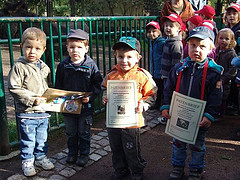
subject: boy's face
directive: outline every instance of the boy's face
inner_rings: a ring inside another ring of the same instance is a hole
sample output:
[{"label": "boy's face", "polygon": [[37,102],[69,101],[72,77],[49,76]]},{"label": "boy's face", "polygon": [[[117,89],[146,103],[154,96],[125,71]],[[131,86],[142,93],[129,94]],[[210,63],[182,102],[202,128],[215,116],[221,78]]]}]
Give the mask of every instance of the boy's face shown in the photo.
[{"label": "boy's face", "polygon": [[128,49],[116,49],[115,54],[117,61],[117,63],[119,66],[123,71],[127,71],[134,67],[138,62],[141,58],[141,54],[140,56],[139,54],[136,50]]},{"label": "boy's face", "polygon": [[169,20],[167,20],[164,24],[164,31],[166,35],[170,37],[174,37],[178,35],[180,30],[180,26],[177,25],[177,22],[173,22]]},{"label": "boy's face", "polygon": [[190,40],[188,42],[189,45],[188,50],[189,55],[191,59],[197,62],[202,62],[207,56],[211,50],[210,43],[210,39],[206,39],[204,40],[197,38],[190,38]]},{"label": "boy's face", "polygon": [[227,10],[226,14],[227,22],[231,24],[229,25],[236,25],[238,23],[239,19],[239,13],[235,10],[231,8],[228,10]]},{"label": "boy's face", "polygon": [[161,34],[160,30],[152,26],[149,26],[147,29],[147,33],[146,31],[147,35],[146,33],[147,37],[148,38],[154,40],[160,36]]},{"label": "boy's face", "polygon": [[36,40],[26,39],[24,43],[21,45],[22,47],[23,52],[26,60],[31,61],[29,62],[34,62],[40,59],[44,52],[46,48],[47,47],[44,47],[42,42],[38,40]]},{"label": "boy's face", "polygon": [[230,34],[222,32],[220,32],[218,36],[218,39],[217,39],[219,46],[221,50],[224,50],[228,48],[231,42],[231,39]]},{"label": "boy's face", "polygon": [[84,60],[85,56],[85,55],[88,51],[88,46],[85,46],[84,42],[76,40],[69,40],[67,43],[67,50],[72,61],[74,62],[80,60]]}]

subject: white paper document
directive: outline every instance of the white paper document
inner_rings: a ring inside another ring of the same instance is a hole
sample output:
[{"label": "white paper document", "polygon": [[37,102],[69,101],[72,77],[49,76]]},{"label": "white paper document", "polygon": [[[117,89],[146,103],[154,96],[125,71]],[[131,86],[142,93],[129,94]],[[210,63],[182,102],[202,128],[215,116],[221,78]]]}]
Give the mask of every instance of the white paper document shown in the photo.
[{"label": "white paper document", "polygon": [[135,81],[133,80],[108,80],[107,85],[107,97],[108,101],[107,105],[106,118],[107,121],[106,126],[112,128],[123,128],[135,126],[138,126],[138,113],[136,113],[135,109],[137,106],[137,85]]},{"label": "white paper document", "polygon": [[168,121],[166,126],[165,133],[181,141],[191,144],[195,144],[199,128],[199,124],[202,119],[206,103],[206,101],[201,100],[184,95],[174,91],[173,94],[171,102],[170,109],[169,113],[171,117]]}]

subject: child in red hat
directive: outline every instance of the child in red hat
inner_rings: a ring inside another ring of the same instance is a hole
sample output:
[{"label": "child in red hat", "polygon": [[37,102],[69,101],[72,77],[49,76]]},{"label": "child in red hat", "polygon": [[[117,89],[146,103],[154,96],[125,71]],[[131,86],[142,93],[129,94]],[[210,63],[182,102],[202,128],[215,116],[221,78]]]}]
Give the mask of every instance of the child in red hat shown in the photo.
[{"label": "child in red hat", "polygon": [[[164,87],[166,81],[168,77],[168,74],[171,68],[182,59],[183,55],[182,32],[181,34],[181,31],[184,27],[181,17],[176,14],[170,14],[169,16],[165,16],[161,18],[161,21],[164,25],[164,33],[166,34],[167,38],[163,48],[163,52],[162,59],[161,64],[162,62],[161,77],[164,82]],[[160,123],[165,124],[166,124],[167,120],[166,118],[159,118]]]},{"label": "child in red hat", "polygon": [[150,41],[150,58],[149,56],[150,64],[150,71],[156,84],[158,88],[157,94],[157,98],[154,105],[149,108],[152,109],[159,109],[160,105],[161,106],[163,91],[163,80],[161,79],[161,75],[160,70],[161,72],[161,62],[163,50],[163,47],[165,43],[166,39],[162,37],[162,32],[161,32],[159,23],[155,21],[150,21],[146,26],[146,36]]}]

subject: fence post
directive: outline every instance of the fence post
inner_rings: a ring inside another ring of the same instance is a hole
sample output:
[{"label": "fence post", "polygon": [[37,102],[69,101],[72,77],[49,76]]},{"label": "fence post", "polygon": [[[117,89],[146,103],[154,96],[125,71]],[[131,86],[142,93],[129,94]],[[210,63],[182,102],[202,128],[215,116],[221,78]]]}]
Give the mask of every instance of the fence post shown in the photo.
[{"label": "fence post", "polygon": [[0,140],[1,138],[0,145],[0,155],[6,155],[10,153],[9,137],[8,132],[8,125],[7,121],[6,106],[5,98],[4,87],[3,70],[2,70],[1,47],[0,50]]}]

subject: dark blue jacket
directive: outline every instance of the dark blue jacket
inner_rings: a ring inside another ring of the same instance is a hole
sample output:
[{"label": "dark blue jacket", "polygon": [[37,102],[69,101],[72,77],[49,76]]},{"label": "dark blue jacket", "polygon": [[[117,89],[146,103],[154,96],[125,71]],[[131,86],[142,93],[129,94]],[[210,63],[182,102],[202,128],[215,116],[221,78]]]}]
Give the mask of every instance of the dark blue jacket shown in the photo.
[{"label": "dark blue jacket", "polygon": [[160,36],[158,38],[153,41],[151,41],[150,46],[150,71],[153,77],[157,79],[160,79],[161,77],[161,72],[160,74],[161,68],[161,62],[163,50],[164,42],[165,44],[166,39]]},{"label": "dark blue jacket", "polygon": [[[179,91],[179,93],[198,99],[201,99],[201,89],[203,72],[203,68],[206,61],[205,59],[203,63],[198,63],[194,61],[193,62],[189,56],[180,63],[177,63],[171,70],[167,79],[166,84],[164,87],[164,100],[163,105],[160,110],[169,109],[173,91],[175,91],[178,77],[180,71],[182,71],[182,76]],[[206,79],[205,83],[204,100],[206,101],[206,105],[204,115],[205,116],[212,121],[214,121],[214,118],[217,114],[217,108],[221,103],[222,97],[221,75],[223,68],[215,63],[211,58],[207,58],[208,62],[208,67]]]},{"label": "dark blue jacket", "polygon": [[[94,100],[101,91],[101,87],[102,77],[98,68],[95,62],[87,55],[85,55],[85,59],[81,64],[77,65],[73,64],[69,56],[66,57],[65,60],[60,63],[59,64],[57,68],[56,75],[56,88],[64,90],[74,91],[85,92],[91,92],[89,103],[83,103],[82,111],[81,114],[85,114],[90,115],[94,112],[93,111]],[[69,114],[63,114],[66,115],[71,115]]]}]

